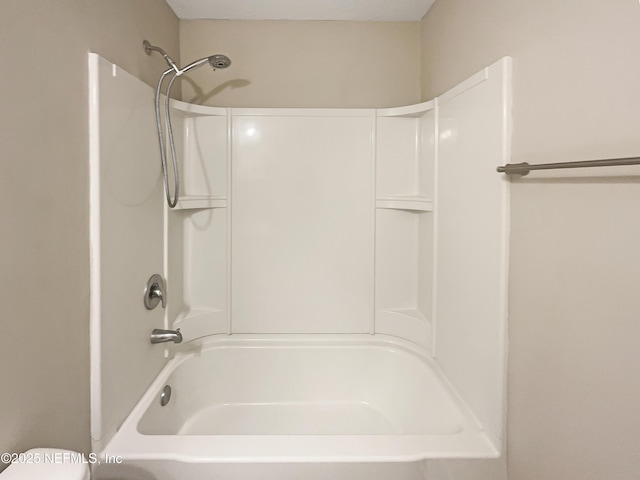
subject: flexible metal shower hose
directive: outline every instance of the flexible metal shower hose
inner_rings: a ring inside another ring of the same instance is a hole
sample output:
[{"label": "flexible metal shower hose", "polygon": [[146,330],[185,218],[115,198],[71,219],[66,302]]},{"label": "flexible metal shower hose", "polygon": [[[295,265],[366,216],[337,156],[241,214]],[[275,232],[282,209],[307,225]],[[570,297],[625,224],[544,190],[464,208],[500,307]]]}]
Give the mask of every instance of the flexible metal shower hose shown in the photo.
[{"label": "flexible metal shower hose", "polygon": [[168,83],[165,101],[165,111],[167,134],[173,168],[174,178],[174,195],[172,199],[169,187],[169,183],[167,161],[167,156],[164,139],[160,105],[161,88],[165,77],[170,73],[175,72],[172,68],[162,74],[158,82],[155,99],[155,111],[163,174],[165,195],[169,207],[174,208],[178,202],[180,182],[174,141],[171,123],[169,103],[170,105],[170,94],[173,83],[178,75],[175,73]]}]

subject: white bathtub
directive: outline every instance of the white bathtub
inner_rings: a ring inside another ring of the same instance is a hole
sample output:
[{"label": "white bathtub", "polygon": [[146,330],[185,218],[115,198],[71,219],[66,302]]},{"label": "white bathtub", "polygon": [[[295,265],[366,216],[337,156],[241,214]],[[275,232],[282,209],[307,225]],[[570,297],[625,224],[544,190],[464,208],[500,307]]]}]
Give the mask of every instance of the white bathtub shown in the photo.
[{"label": "white bathtub", "polygon": [[[259,336],[235,335],[211,337],[199,345],[187,344],[166,366],[102,453],[122,458],[122,465],[97,466],[97,478],[110,478],[126,471],[127,478],[179,480],[200,479],[215,475],[225,478],[337,478],[420,478],[419,461],[432,458],[490,458],[498,456],[498,452],[475,418],[441,375],[436,364],[412,344],[391,337],[364,335]],[[160,393],[166,384],[172,387],[172,399],[164,408],[160,404]]]}]

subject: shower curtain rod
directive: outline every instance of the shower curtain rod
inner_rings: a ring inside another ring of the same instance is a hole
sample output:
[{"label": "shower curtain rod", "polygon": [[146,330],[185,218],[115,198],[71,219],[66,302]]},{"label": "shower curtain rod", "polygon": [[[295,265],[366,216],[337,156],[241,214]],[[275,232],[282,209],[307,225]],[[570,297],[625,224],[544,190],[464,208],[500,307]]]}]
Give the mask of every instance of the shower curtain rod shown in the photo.
[{"label": "shower curtain rod", "polygon": [[523,176],[534,170],[545,170],[558,169],[575,168],[598,167],[633,165],[640,165],[640,157],[630,157],[628,158],[623,158],[596,160],[568,162],[541,164],[529,164],[525,162],[516,164],[508,164],[497,167],[497,172],[509,175],[519,175]]}]

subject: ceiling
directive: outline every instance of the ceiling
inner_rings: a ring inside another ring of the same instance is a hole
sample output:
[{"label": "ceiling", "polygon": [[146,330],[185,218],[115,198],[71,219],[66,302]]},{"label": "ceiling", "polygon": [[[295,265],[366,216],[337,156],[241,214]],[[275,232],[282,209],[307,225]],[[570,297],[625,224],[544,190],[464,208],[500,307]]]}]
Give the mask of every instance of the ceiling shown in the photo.
[{"label": "ceiling", "polygon": [[335,20],[358,21],[420,21],[435,0],[166,0],[180,19],[222,19],[245,20]]}]

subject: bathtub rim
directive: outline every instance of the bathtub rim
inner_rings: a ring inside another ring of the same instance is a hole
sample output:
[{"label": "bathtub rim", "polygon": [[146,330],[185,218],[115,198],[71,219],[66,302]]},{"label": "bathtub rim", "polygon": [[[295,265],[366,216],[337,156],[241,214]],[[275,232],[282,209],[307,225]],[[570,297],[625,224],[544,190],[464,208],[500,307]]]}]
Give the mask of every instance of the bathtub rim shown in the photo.
[{"label": "bathtub rim", "polygon": [[[166,460],[190,463],[286,463],[309,462],[408,462],[439,458],[499,458],[500,450],[483,429],[480,422],[442,372],[437,362],[418,345],[393,336],[377,334],[220,334],[199,338],[173,348],[174,354],[149,387],[114,435],[99,454],[102,459],[107,455],[119,455],[125,460]],[[138,432],[138,424],[172,373],[182,364],[192,358],[212,350],[231,347],[239,348],[347,348],[351,347],[385,348],[404,353],[416,358],[432,371],[456,404],[465,420],[462,432],[451,434],[312,435],[149,435]]]}]

